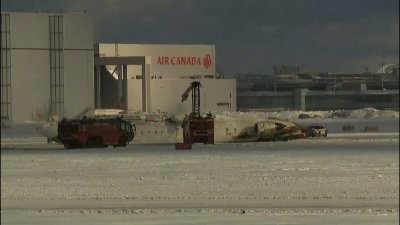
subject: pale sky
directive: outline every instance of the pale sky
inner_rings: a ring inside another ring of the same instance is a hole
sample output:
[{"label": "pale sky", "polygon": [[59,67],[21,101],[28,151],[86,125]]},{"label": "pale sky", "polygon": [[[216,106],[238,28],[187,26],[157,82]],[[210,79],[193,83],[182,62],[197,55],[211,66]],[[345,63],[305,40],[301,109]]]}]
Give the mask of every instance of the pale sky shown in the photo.
[{"label": "pale sky", "polygon": [[81,12],[85,10],[93,15],[96,41],[101,42],[149,43],[172,44],[210,44],[216,46],[216,59],[217,71],[224,74],[247,73],[258,73],[269,74],[273,73],[273,65],[292,64],[305,64],[322,71],[341,73],[361,73],[367,65],[373,71],[377,70],[381,63],[399,63],[399,0],[394,0],[1,0],[2,11],[24,11]]}]

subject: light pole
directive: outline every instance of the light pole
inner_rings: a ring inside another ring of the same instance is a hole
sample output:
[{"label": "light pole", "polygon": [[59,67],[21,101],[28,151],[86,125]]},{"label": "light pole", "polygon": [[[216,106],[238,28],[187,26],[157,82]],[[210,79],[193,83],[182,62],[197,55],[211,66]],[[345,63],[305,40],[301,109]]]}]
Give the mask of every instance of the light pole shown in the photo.
[{"label": "light pole", "polygon": [[334,84],[333,89],[335,93],[336,90],[336,74],[335,72],[334,79]]},{"label": "light pole", "polygon": [[381,76],[381,86],[382,92],[384,90],[383,77],[384,71],[383,67],[385,64],[383,61],[381,64],[382,67],[381,68],[382,71],[380,72],[382,73]]}]

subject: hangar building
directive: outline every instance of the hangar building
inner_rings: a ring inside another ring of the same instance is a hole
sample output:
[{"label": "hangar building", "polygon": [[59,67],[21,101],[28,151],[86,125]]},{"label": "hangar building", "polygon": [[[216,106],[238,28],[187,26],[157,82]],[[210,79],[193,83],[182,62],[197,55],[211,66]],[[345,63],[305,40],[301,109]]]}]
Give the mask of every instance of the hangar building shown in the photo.
[{"label": "hangar building", "polygon": [[[100,79],[96,79],[96,86],[106,90],[100,90],[96,96],[102,96],[97,100],[96,108],[114,108],[118,104],[128,111],[184,113],[191,111],[191,98],[186,102],[181,103],[181,94],[189,87],[190,83],[196,80],[201,82],[201,112],[216,111],[236,111],[236,79],[222,79],[216,75],[215,66],[215,46],[211,45],[172,45],[150,44],[105,44],[101,43],[96,46],[97,56],[100,58],[115,57],[119,58],[130,57],[143,57],[144,61],[142,65],[108,65],[102,68],[98,64],[96,71],[101,71]],[[119,76],[123,82],[118,87],[118,74],[125,74]],[[109,85],[107,87],[101,84],[105,82]],[[125,68],[122,71],[118,68]]]},{"label": "hangar building", "polygon": [[91,16],[86,14],[59,14],[39,13],[1,12],[1,118],[19,122],[30,120],[47,120],[54,115],[71,117],[78,114],[88,107],[94,107],[94,85],[93,81],[94,45],[93,24]]},{"label": "hangar building", "polygon": [[201,112],[216,111],[236,111],[236,81],[232,79],[222,79],[216,76],[215,46],[211,45],[174,45],[105,43],[95,44],[92,16],[85,13],[53,13],[1,12],[1,118],[16,122],[49,120],[53,117],[74,117],[90,108],[118,108],[133,112],[156,112],[185,113],[191,111],[191,99],[181,103],[181,96],[192,81],[200,81],[202,85],[201,94]]}]

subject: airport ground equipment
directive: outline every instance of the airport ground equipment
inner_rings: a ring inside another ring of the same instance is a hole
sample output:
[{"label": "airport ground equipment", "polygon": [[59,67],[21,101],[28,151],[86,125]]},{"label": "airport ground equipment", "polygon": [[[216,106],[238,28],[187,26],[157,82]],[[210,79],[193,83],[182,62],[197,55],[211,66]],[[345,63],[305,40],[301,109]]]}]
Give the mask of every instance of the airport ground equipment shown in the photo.
[{"label": "airport ground equipment", "polygon": [[135,133],[135,126],[119,117],[111,118],[88,118],[84,117],[83,119],[75,119],[71,120],[65,119],[61,120],[58,124],[58,140],[63,144],[65,148],[82,148],[105,147],[109,146],[120,147],[125,147],[129,142],[133,140]]},{"label": "airport ground equipment", "polygon": [[307,132],[305,132],[306,136],[309,137],[327,137],[328,131],[328,130],[325,125],[320,124],[318,125],[312,125],[308,126]]},{"label": "airport ground equipment", "polygon": [[187,89],[182,95],[182,102],[188,98],[190,92],[192,92],[192,112],[185,117],[181,125],[183,129],[183,143],[176,143],[175,146],[176,149],[191,149],[192,144],[197,143],[214,144],[214,118],[210,113],[203,117],[200,113],[200,90],[201,84],[197,81],[193,81]]}]

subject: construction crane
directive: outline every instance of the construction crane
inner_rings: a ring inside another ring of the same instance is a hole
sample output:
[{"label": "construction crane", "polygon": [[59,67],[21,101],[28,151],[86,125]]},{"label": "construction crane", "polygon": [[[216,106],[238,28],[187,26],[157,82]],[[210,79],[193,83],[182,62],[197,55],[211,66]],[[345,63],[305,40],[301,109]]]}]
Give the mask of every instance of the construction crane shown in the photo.
[{"label": "construction crane", "polygon": [[196,81],[194,82],[191,83],[191,84],[182,95],[182,102],[183,102],[188,99],[189,93],[190,92],[192,92],[192,111],[191,116],[199,117],[200,115],[200,89],[201,85],[200,82]]},{"label": "construction crane", "polygon": [[181,125],[183,129],[183,143],[176,143],[175,145],[176,149],[191,149],[193,143],[214,144],[214,117],[209,112],[205,117],[201,116],[200,109],[200,89],[201,85],[199,81],[195,81],[191,83],[191,84],[182,95],[182,102],[187,100],[190,92],[192,92],[192,111],[189,115],[185,117]]}]

